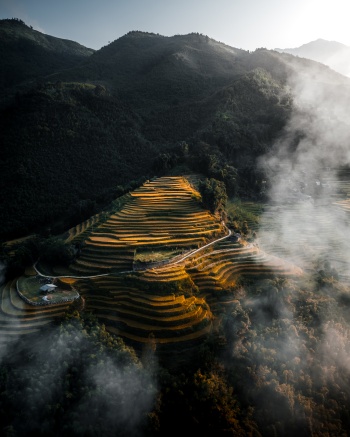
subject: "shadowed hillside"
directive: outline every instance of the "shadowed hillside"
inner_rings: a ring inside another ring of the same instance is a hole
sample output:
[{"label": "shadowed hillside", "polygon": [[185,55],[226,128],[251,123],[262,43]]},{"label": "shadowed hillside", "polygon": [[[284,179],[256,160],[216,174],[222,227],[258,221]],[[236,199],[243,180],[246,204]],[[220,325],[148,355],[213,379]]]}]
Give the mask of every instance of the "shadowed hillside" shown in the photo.
[{"label": "shadowed hillside", "polygon": [[85,47],[73,41],[58,38],[38,32],[31,27],[26,25],[22,20],[12,19],[0,20],[0,55],[2,60],[0,70],[0,102],[8,97],[9,91],[11,94],[15,91],[14,87],[18,85],[38,82],[43,77],[61,70],[73,67],[92,54],[94,50]]},{"label": "shadowed hillside", "polygon": [[[8,239],[25,235],[44,225],[58,233],[88,218],[118,195],[123,194],[150,177],[165,174],[179,166],[224,181],[229,193],[256,198],[261,195],[264,176],[256,165],[257,159],[268,152],[284,128],[294,107],[293,95],[286,80],[300,65],[313,81],[315,62],[259,48],[252,53],[234,48],[197,33],[167,37],[156,34],[132,31],[94,53],[76,43],[47,36],[30,28],[18,20],[2,20],[0,24],[3,34],[1,48],[6,56],[0,74],[8,102],[1,112],[0,141],[4,146],[1,150],[1,189],[3,194],[1,238]],[[317,64],[319,81],[340,91],[345,84],[343,77]],[[19,77],[8,84],[8,70],[18,72]],[[18,47],[22,42],[33,48],[21,51]],[[35,62],[35,52],[45,63]],[[50,55],[60,64],[50,64]],[[27,81],[35,78],[35,84]]]}]

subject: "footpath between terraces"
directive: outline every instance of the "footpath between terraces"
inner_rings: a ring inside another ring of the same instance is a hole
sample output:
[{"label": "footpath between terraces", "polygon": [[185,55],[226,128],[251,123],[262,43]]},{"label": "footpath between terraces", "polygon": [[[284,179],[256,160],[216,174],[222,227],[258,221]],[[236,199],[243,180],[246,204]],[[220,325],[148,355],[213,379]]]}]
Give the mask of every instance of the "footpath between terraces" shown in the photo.
[{"label": "footpath between terraces", "polygon": [[[203,250],[223,240],[229,238],[232,234],[232,230],[228,229],[224,222],[222,223],[228,232],[225,236],[218,238],[211,242],[197,249],[188,252],[179,259],[173,260],[169,259],[167,263],[162,265],[162,267],[165,265],[169,266],[181,263],[186,259]],[[37,266],[37,261],[33,266],[37,274],[42,277],[49,278],[58,278],[58,279],[62,278],[83,279],[88,279],[113,275],[113,276],[125,274],[134,272],[134,270],[129,270],[116,273],[104,273],[93,275],[84,276],[62,275],[47,275],[40,272]],[[147,267],[141,270],[147,270],[151,268],[157,268],[151,266]]]}]

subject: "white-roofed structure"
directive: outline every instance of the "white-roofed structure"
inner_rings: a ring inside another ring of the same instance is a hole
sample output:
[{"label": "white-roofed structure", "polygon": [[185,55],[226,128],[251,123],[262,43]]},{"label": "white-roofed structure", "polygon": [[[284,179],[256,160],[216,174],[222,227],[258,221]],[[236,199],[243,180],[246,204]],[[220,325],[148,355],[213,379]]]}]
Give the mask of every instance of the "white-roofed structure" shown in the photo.
[{"label": "white-roofed structure", "polygon": [[49,284],[51,283],[47,284],[46,284],[40,287],[40,291],[45,291],[43,292],[49,291],[53,291],[56,287],[57,289],[57,286],[53,284]]}]

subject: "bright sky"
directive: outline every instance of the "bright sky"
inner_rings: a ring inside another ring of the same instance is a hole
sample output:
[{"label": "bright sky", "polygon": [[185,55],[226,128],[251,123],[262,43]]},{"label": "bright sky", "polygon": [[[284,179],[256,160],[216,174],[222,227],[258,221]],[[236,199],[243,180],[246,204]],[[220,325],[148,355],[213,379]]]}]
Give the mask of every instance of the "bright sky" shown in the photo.
[{"label": "bright sky", "polygon": [[349,22],[350,4],[349,0],[334,0],[330,1],[318,0],[0,0],[0,18],[19,18],[35,29],[50,35],[75,41],[89,48],[98,49],[132,30],[146,31],[168,36],[198,32],[234,47],[249,50],[264,47],[269,49],[280,48],[295,48],[319,38],[342,43],[350,46],[350,29]]}]

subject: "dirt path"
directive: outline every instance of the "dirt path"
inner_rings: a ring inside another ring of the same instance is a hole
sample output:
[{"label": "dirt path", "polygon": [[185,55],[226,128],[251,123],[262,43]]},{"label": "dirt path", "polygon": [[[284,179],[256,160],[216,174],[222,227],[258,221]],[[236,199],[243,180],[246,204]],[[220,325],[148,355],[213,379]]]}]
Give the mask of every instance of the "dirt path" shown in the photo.
[{"label": "dirt path", "polygon": [[177,264],[183,261],[198,252],[205,249],[210,246],[231,236],[232,235],[232,231],[225,226],[227,225],[224,225],[228,231],[228,233],[226,236],[222,237],[219,238],[210,243],[207,244],[193,251],[192,251],[183,257],[181,259],[174,262],[170,262],[169,264],[166,265],[172,265]]},{"label": "dirt path", "polygon": [[[88,279],[113,275],[114,276],[133,272],[133,270],[124,271],[116,273],[105,273],[93,275],[84,276],[62,275],[55,276],[51,275],[46,275],[40,272],[37,267],[37,261],[33,266],[33,267],[38,275],[42,277],[49,278],[61,278],[84,279]],[[197,249],[191,251],[178,260],[165,264],[168,266],[178,264],[182,262],[186,259],[214,244],[218,242],[228,238],[232,235],[232,231],[226,227],[223,221],[224,227],[228,230],[228,234],[213,241]]]}]

